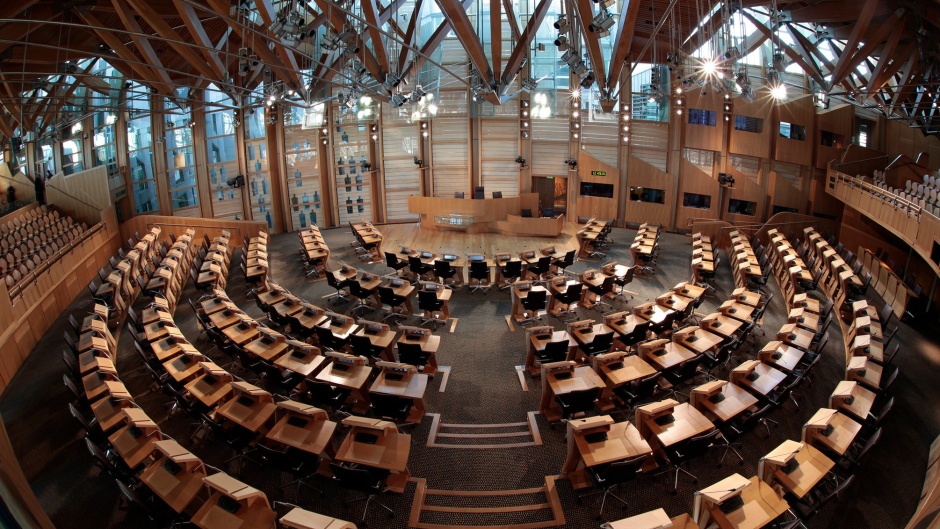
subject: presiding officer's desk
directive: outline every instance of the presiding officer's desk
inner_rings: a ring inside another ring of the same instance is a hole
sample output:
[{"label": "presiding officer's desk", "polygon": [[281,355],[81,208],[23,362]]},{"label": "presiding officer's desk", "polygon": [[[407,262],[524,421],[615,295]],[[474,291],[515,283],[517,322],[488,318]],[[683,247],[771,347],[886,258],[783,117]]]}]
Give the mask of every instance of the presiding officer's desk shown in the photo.
[{"label": "presiding officer's desk", "polygon": [[523,209],[537,215],[539,211],[539,195],[535,193],[522,193],[518,196],[512,197],[480,199],[461,199],[446,197],[425,197],[413,195],[408,197],[408,212],[420,215],[421,228],[439,230],[453,230],[477,233],[497,232],[512,235],[556,236],[561,233],[564,223],[564,217],[522,217]]}]

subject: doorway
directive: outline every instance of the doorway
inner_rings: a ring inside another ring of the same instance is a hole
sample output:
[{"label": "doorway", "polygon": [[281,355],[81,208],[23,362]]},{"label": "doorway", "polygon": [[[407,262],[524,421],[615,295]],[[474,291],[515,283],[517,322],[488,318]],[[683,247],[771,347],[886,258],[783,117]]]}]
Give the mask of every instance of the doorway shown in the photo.
[{"label": "doorway", "polygon": [[547,176],[533,176],[532,187],[533,192],[538,193],[540,201],[540,214],[546,213],[546,210],[551,209],[551,215],[555,216],[566,213],[567,201],[567,178]]}]

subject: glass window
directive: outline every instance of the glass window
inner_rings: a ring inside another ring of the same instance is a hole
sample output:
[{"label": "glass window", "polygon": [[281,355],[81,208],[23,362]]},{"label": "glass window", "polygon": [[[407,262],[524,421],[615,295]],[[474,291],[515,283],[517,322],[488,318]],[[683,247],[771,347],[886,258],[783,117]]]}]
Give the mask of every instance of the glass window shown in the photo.
[{"label": "glass window", "polygon": [[205,117],[206,123],[206,135],[207,165],[209,177],[209,185],[212,190],[212,208],[214,217],[232,219],[243,216],[241,189],[230,186],[228,182],[238,176],[238,170],[235,135],[235,115],[231,98],[219,90],[213,84],[205,91],[206,109]]},{"label": "glass window", "polygon": [[842,149],[844,145],[844,136],[839,134],[834,133],[829,131],[821,130],[820,133],[820,144],[824,146],[833,147],[838,149]]},{"label": "glass window", "polygon": [[688,112],[688,123],[690,124],[710,126],[716,126],[717,120],[717,115],[715,111],[690,108]]},{"label": "glass window", "polygon": [[185,101],[189,90],[185,88],[178,88],[176,98],[165,98],[164,103],[165,133],[165,141],[167,164],[167,174],[171,197],[171,206],[174,211],[198,206],[199,202],[198,191],[196,187],[196,180],[191,111],[188,106],[180,106],[176,101]]},{"label": "glass window", "polygon": [[804,126],[785,122],[780,122],[779,135],[785,138],[801,141],[805,141],[806,130]]},{"label": "glass window", "polygon": [[692,193],[684,193],[683,202],[684,207],[704,209],[710,209],[711,196],[709,195]]},{"label": "glass window", "polygon": [[150,109],[150,94],[149,89],[137,83],[133,83],[126,94],[127,106],[127,134],[129,173],[136,214],[141,214],[159,210],[159,205],[154,177],[152,141],[152,127]]},{"label": "glass window", "polygon": [[630,201],[647,202],[663,204],[665,203],[665,191],[660,189],[638,187],[630,186]]},{"label": "glass window", "polygon": [[728,213],[735,214],[754,216],[756,212],[756,202],[734,199],[730,199],[729,202]]},{"label": "glass window", "polygon": [[273,229],[273,218],[270,210],[272,203],[271,191],[265,131],[265,112],[264,107],[257,107],[249,110],[245,118],[244,131],[245,135],[246,163],[247,168],[246,181],[250,195],[250,201],[252,216],[254,220],[267,222],[269,228]]},{"label": "glass window", "polygon": [[763,126],[763,119],[759,118],[735,114],[735,130],[756,133],[761,133]]}]

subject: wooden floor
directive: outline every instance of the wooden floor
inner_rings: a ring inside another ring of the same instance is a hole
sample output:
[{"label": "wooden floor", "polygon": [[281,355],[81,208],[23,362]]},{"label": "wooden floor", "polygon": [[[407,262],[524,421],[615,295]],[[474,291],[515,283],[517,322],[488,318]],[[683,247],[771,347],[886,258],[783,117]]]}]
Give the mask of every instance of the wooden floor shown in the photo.
[{"label": "wooden floor", "polygon": [[562,233],[557,237],[521,237],[503,235],[498,233],[488,233],[468,234],[457,231],[447,231],[431,229],[423,229],[416,223],[382,225],[377,227],[384,236],[383,251],[397,252],[403,246],[418,250],[426,250],[439,254],[448,253],[463,256],[474,253],[483,253],[489,257],[498,252],[509,252],[514,254],[527,250],[535,250],[554,245],[558,253],[578,249],[576,233],[580,226],[573,223],[566,223]]}]

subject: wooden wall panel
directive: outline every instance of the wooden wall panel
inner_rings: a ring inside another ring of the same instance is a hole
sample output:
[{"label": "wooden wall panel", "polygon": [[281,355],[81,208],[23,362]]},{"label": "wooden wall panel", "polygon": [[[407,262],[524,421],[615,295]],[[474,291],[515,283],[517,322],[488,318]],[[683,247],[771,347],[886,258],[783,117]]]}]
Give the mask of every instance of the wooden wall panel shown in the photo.
[{"label": "wooden wall panel", "polygon": [[[843,150],[850,143],[851,139],[854,115],[854,107],[849,105],[834,106],[829,109],[821,110],[816,114],[815,139],[816,158],[815,165],[819,168],[825,168],[832,159],[841,160]],[[842,135],[844,139],[844,143],[841,148],[825,146],[821,144],[821,131],[826,131]]]},{"label": "wooden wall panel", "polygon": [[99,222],[102,211],[109,209],[112,205],[107,179],[107,170],[104,165],[66,176],[59,172],[47,181],[46,188],[47,202],[54,205],[64,213],[89,225]]},{"label": "wooden wall panel", "polygon": [[660,189],[665,190],[665,200],[664,204],[654,203],[629,201],[629,192],[625,210],[624,219],[626,223],[634,224],[649,223],[668,227],[673,225],[671,215],[671,205],[675,199],[675,190],[673,184],[673,176],[657,169],[648,163],[631,156],[629,161],[627,182],[627,186]]},{"label": "wooden wall panel", "polygon": [[[773,100],[766,90],[757,90],[755,100],[749,103],[739,97],[733,99],[733,115],[729,124],[730,134],[729,153],[741,154],[766,159],[770,157],[771,137],[777,134],[772,120]],[[740,115],[763,120],[762,129],[760,133],[735,130],[733,121],[736,115]]]},{"label": "wooden wall panel", "polygon": [[769,198],[769,209],[768,214],[772,216],[773,206],[779,206],[793,208],[797,210],[801,213],[806,213],[807,202],[806,195],[803,190],[795,185],[792,181],[780,176],[774,171],[770,171],[769,176],[769,188],[771,191]]},{"label": "wooden wall panel", "polygon": [[[684,94],[686,111],[684,115],[685,140],[684,147],[716,151],[722,151],[722,141],[726,124],[723,118],[723,100],[720,95],[710,94],[703,97],[698,91],[689,91]],[[688,124],[688,113],[690,109],[710,110],[716,112],[716,127]]]},{"label": "wooden wall panel", "polygon": [[[719,219],[720,204],[718,200],[720,187],[716,179],[695,165],[686,160],[682,160],[678,191],[676,198],[676,228],[683,229],[690,227],[689,219]],[[684,207],[684,193],[692,193],[712,196],[710,209]]]},{"label": "wooden wall panel", "polygon": [[[782,101],[776,104],[776,118],[771,132],[775,139],[774,157],[776,160],[806,166],[813,166],[812,148],[815,135],[815,108],[812,95],[808,95]],[[805,141],[796,140],[783,137],[779,135],[779,122],[785,122],[806,127]]]},{"label": "wooden wall panel", "polygon": [[[578,186],[573,190],[577,200],[573,209],[578,213],[572,220],[577,221],[577,217],[590,217],[595,216],[602,219],[617,219],[617,198],[620,192],[619,172],[616,166],[608,164],[582,151],[579,157],[577,172],[578,177],[576,182],[568,184]],[[613,198],[579,196],[580,182],[591,182],[613,184],[614,188]],[[603,176],[591,175],[595,171],[607,173]]]},{"label": "wooden wall panel", "polygon": [[[761,221],[764,217],[766,208],[767,196],[762,186],[755,182],[756,177],[729,167],[729,172],[735,180],[734,188],[725,189],[721,213],[722,218],[734,223],[742,222],[744,223]],[[731,199],[751,201],[756,203],[754,216],[728,212],[729,204]]]}]

